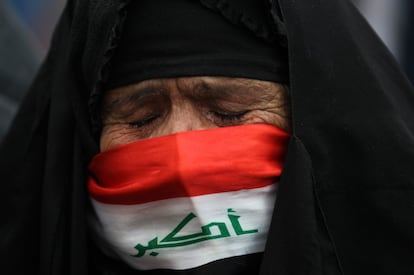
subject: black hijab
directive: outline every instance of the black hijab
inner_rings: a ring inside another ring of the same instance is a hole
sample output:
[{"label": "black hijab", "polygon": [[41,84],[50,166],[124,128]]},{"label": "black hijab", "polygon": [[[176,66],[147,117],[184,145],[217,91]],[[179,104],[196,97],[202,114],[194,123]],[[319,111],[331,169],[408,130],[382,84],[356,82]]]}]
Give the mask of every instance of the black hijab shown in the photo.
[{"label": "black hijab", "polygon": [[[231,14],[223,15],[224,9],[208,1],[176,0],[143,0],[130,2],[127,9],[128,14],[124,23],[117,47],[111,59],[109,69],[109,76],[106,82],[105,90],[128,85],[149,79],[194,76],[226,76],[246,78],[284,83],[288,83],[288,72],[287,49],[281,45],[271,30],[270,14],[264,5],[260,5],[261,1],[247,0],[231,3],[226,10],[232,10]],[[247,15],[239,5],[245,2],[251,5],[250,10],[256,12]],[[242,15],[248,18],[250,24],[246,25],[242,19]]]},{"label": "black hijab", "polygon": [[[274,23],[274,31],[281,35],[286,34],[289,56],[293,135],[290,142],[266,249],[261,260],[261,275],[272,274],[284,275],[291,274],[414,274],[413,250],[414,244],[414,170],[412,166],[414,158],[414,92],[394,60],[351,3],[343,0],[272,0],[270,10]],[[91,127],[88,103],[98,97],[105,75],[105,68],[111,57],[121,30],[126,8],[123,0],[68,1],[54,36],[51,49],[0,150],[0,178],[3,196],[0,206],[0,269],[3,274],[101,274],[95,268],[96,263],[112,265],[105,259],[93,259],[97,253],[87,234],[85,213],[88,206],[86,188],[87,164],[99,148]],[[219,6],[227,1],[210,1]],[[221,273],[213,269],[203,274]]]}]

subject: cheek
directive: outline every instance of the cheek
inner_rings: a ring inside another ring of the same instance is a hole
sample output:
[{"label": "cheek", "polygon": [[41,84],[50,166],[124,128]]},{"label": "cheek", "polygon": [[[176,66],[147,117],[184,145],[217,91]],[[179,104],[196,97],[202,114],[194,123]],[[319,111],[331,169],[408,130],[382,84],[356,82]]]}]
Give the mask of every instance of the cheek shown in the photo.
[{"label": "cheek", "polygon": [[127,126],[123,125],[112,125],[110,126],[106,126],[102,131],[100,139],[100,151],[104,151],[116,146],[133,142],[138,140],[140,138],[137,138],[135,129],[132,129]]},{"label": "cheek", "polygon": [[249,118],[246,124],[260,123],[272,125],[277,127],[287,132],[290,132],[291,130],[290,114],[288,110],[284,110],[280,108],[269,108],[271,109],[253,111],[249,117]]}]

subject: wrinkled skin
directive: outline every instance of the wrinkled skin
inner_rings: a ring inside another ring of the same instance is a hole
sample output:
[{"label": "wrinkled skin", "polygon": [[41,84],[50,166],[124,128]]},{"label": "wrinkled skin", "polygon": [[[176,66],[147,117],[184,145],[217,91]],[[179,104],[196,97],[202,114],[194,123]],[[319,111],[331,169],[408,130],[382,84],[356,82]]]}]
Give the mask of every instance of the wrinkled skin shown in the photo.
[{"label": "wrinkled skin", "polygon": [[214,77],[185,77],[179,78],[147,80],[139,83],[114,89],[105,93],[102,108],[102,119],[103,127],[100,142],[101,152],[115,146],[149,138],[157,137],[185,131],[200,130],[257,123],[271,124],[287,131],[290,131],[290,114],[288,93],[284,85],[272,82],[238,78]]}]

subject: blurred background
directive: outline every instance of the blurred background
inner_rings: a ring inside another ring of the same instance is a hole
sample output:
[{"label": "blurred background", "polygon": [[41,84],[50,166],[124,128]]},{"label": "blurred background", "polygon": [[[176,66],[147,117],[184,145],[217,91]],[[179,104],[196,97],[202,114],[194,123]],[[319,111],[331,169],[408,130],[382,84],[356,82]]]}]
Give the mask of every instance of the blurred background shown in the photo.
[{"label": "blurred background", "polygon": [[[2,88],[0,92],[0,141],[16,111],[17,107],[34,76],[49,47],[51,36],[60,14],[64,7],[66,0],[0,0],[0,84]],[[352,0],[361,12],[367,19],[394,55],[405,71],[410,80],[414,83],[414,0]]]},{"label": "blurred background", "polygon": [[43,57],[48,49],[51,35],[55,27],[57,21],[66,3],[66,0],[1,0],[9,3],[10,12],[14,13],[19,21],[31,32],[39,45],[39,54]]},{"label": "blurred background", "polygon": [[414,28],[414,0],[353,0],[354,4],[358,7],[361,12],[366,18],[394,55],[405,71],[412,83],[414,83]]}]

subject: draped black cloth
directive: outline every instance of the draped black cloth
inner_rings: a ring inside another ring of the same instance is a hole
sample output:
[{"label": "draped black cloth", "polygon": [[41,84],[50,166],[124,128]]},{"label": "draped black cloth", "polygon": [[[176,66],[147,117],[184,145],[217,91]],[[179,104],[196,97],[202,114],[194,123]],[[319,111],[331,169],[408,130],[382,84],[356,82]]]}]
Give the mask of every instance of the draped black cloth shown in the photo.
[{"label": "draped black cloth", "polygon": [[[288,83],[288,72],[287,49],[277,42],[277,38],[271,31],[272,25],[265,20],[270,16],[267,8],[262,5],[252,5],[249,10],[254,9],[256,13],[249,16],[251,22],[248,28],[238,16],[232,13],[240,13],[247,17],[238,3],[260,3],[260,1],[240,1],[235,5],[231,5],[232,14],[222,15],[224,9],[219,7],[212,1],[205,0],[201,1],[175,0],[133,1],[128,5],[128,13],[118,45],[112,58],[105,90],[128,85],[148,79],[206,75],[213,76],[225,76],[240,77],[284,83]],[[257,21],[262,18],[262,22]]]},{"label": "draped black cloth", "polygon": [[[290,142],[266,249],[261,258],[251,260],[261,262],[260,275],[275,274],[281,275],[294,274],[413,274],[414,222],[414,168],[414,91],[384,46],[351,4],[344,0],[272,0],[269,9],[274,21],[274,31],[282,36],[286,34],[289,56],[293,134]],[[105,69],[116,46],[127,10],[126,2],[119,0],[82,1],[70,0],[55,32],[50,52],[0,149],[0,177],[2,193],[0,208],[0,269],[3,274],[126,274],[130,271],[113,271],[110,260],[99,256],[87,233],[86,216],[89,201],[86,191],[87,164],[98,149],[97,139],[92,130],[88,104],[99,98],[102,83],[105,79]],[[212,266],[210,270],[196,270],[175,274],[229,274],[235,265],[223,263],[220,267]],[[219,6],[227,1],[211,1]],[[109,271],[98,271],[99,267]],[[153,274],[163,274],[154,270]]]}]

